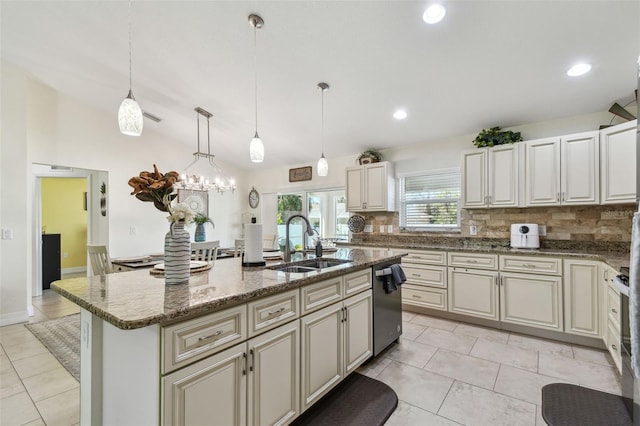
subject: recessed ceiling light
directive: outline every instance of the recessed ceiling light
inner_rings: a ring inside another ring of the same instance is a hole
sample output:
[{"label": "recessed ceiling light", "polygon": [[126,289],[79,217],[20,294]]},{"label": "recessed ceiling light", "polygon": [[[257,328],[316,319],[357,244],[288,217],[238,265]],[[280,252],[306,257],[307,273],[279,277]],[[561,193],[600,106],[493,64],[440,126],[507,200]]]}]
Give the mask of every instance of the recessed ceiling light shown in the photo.
[{"label": "recessed ceiling light", "polygon": [[394,118],[398,120],[403,120],[407,118],[407,112],[404,110],[396,110],[393,115]]},{"label": "recessed ceiling light", "polygon": [[574,65],[567,71],[567,75],[572,77],[584,75],[585,74],[591,70],[591,65],[587,63],[580,63]]},{"label": "recessed ceiling light", "polygon": [[438,4],[433,4],[426,9],[423,15],[423,19],[426,23],[430,24],[434,24],[440,22],[444,17],[446,13],[446,9],[442,5]]}]

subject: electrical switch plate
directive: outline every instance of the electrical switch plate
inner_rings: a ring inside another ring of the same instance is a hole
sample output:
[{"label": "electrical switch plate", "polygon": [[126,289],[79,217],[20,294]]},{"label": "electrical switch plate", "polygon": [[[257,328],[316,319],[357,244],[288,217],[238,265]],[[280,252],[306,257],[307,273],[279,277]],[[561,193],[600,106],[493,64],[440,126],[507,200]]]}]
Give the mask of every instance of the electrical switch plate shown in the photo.
[{"label": "electrical switch plate", "polygon": [[136,227],[130,227],[130,235],[136,235]]},{"label": "electrical switch plate", "polygon": [[384,225],[380,225],[379,227],[379,231],[380,233],[384,233],[385,231],[385,227]]},{"label": "electrical switch plate", "polygon": [[68,252],[64,252],[63,254],[63,258],[68,258],[69,256]]},{"label": "electrical switch plate", "polygon": [[373,225],[365,225],[364,230],[364,232],[370,233],[373,232]]},{"label": "electrical switch plate", "polygon": [[387,228],[387,232],[389,233],[393,233],[393,225],[388,225]]},{"label": "electrical switch plate", "polygon": [[13,230],[11,229],[3,229],[2,232],[2,239],[7,240],[12,240],[13,238]]},{"label": "electrical switch plate", "polygon": [[539,225],[539,235],[542,236],[546,236],[546,231],[547,233],[546,226],[547,225]]},{"label": "electrical switch plate", "polygon": [[470,235],[474,236],[477,235],[477,227],[475,225],[471,225],[470,228]]}]

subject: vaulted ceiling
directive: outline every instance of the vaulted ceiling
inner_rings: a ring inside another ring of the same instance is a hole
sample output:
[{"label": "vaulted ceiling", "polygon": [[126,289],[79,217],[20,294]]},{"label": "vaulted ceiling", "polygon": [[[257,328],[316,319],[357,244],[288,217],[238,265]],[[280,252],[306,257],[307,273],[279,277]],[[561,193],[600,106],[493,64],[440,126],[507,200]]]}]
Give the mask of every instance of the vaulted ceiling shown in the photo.
[{"label": "vaulted ceiling", "polygon": [[[212,149],[218,158],[245,170],[316,161],[320,155],[321,96],[316,83],[326,81],[331,87],[324,97],[325,152],[328,158],[356,153],[372,146],[380,149],[471,133],[494,125],[509,126],[605,110],[615,101],[629,102],[637,81],[636,64],[640,50],[640,1],[444,1],[448,13],[441,23],[429,26],[421,19],[428,2],[414,1],[157,1],[132,2],[133,92],[144,110],[163,119],[159,124],[145,119],[145,129],[152,129],[180,141],[189,154],[196,148],[196,105],[212,112]],[[56,90],[112,114],[117,127],[117,109],[128,90],[128,3],[124,1],[1,1],[1,51],[3,60],[19,65]],[[249,162],[248,145],[254,133],[254,31],[246,19],[251,12],[261,15],[266,24],[257,32],[258,128],[267,153],[263,164]],[[565,70],[578,61],[589,61],[594,67],[587,75],[570,79]],[[405,108],[409,116],[400,122],[391,116],[397,108]]]}]

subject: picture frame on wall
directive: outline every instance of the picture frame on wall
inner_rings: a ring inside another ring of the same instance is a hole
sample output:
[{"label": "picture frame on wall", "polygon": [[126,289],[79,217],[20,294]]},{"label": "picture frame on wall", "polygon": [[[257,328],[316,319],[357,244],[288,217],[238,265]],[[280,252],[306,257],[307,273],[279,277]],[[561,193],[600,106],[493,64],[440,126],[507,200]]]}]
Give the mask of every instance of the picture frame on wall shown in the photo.
[{"label": "picture frame on wall", "polygon": [[302,167],[289,169],[289,182],[307,181],[312,179],[312,166],[305,166],[307,167]]},{"label": "picture frame on wall", "polygon": [[196,214],[200,213],[208,217],[209,215],[208,191],[193,190],[185,189],[178,189],[178,202],[182,203],[186,203],[192,211],[193,210]]}]

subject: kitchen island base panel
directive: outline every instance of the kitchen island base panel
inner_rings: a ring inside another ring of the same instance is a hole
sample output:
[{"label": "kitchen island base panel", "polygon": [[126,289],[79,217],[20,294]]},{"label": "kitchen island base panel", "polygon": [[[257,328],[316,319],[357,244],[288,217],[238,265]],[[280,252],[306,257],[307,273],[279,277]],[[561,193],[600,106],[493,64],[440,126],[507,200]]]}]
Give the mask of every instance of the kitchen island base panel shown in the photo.
[{"label": "kitchen island base panel", "polygon": [[81,394],[81,424],[94,426],[107,425],[159,425],[159,410],[158,406],[159,384],[158,378],[159,364],[158,350],[160,343],[159,326],[153,326],[132,330],[122,330],[102,320],[86,310],[81,309],[81,376],[80,380]]},{"label": "kitchen island base panel", "polygon": [[526,335],[536,337],[601,349],[606,349],[602,339],[596,338],[592,338],[537,328],[484,319],[466,315],[453,313],[411,305],[403,304],[402,308],[404,312],[409,312],[427,315],[435,317],[497,329]]}]

